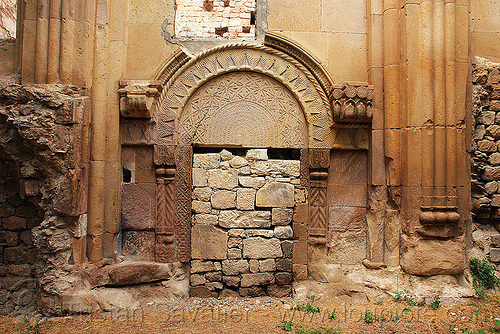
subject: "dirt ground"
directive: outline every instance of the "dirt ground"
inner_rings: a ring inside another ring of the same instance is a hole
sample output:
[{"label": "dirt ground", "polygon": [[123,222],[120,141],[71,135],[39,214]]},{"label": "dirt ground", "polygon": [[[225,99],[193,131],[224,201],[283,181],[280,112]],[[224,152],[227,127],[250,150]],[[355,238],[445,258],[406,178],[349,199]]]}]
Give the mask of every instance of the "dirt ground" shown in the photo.
[{"label": "dirt ground", "polygon": [[[0,318],[0,333],[83,333],[87,334],[102,333],[225,333],[287,333],[284,325],[290,325],[291,333],[306,334],[337,333],[483,333],[500,333],[500,326],[495,326],[495,320],[500,320],[500,292],[488,294],[484,299],[473,298],[462,303],[449,306],[442,305],[436,310],[430,309],[428,301],[426,306],[412,306],[405,302],[396,302],[390,298],[360,305],[333,305],[324,300],[309,302],[309,312],[306,311],[308,303],[297,303],[291,299],[255,298],[228,298],[219,300],[192,298],[180,303],[150,303],[132,312],[104,312],[99,314],[45,318],[35,314],[4,316]],[[294,308],[303,306],[300,310]]]}]

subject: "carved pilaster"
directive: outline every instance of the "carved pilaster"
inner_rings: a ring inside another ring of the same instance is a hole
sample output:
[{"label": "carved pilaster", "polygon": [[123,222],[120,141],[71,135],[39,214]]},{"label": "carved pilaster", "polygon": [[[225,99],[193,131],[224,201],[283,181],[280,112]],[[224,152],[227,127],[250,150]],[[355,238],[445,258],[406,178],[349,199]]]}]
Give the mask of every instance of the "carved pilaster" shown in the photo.
[{"label": "carved pilaster", "polygon": [[192,175],[192,155],[193,153],[191,144],[181,143],[178,147],[177,160],[177,173],[175,179],[175,222],[174,226],[177,250],[177,257],[180,262],[190,262],[191,236],[191,227]]},{"label": "carved pilaster", "polygon": [[326,235],[328,225],[327,194],[327,182],[328,174],[327,170],[330,165],[330,149],[309,149],[309,156],[310,180],[309,207],[309,236],[316,236],[325,237]]},{"label": "carved pilaster", "polygon": [[124,80],[119,82],[120,87],[118,91],[120,95],[120,112],[122,117],[133,118],[152,118],[152,106],[155,99],[159,94],[161,90],[160,83],[154,81],[132,80]]},{"label": "carved pilaster", "polygon": [[155,258],[157,262],[175,262],[174,233],[175,207],[175,189],[174,184],[176,172],[175,165],[176,145],[166,146],[155,145],[154,150],[154,163],[160,167],[156,169],[157,201],[157,213],[155,229],[156,234],[155,253]]}]

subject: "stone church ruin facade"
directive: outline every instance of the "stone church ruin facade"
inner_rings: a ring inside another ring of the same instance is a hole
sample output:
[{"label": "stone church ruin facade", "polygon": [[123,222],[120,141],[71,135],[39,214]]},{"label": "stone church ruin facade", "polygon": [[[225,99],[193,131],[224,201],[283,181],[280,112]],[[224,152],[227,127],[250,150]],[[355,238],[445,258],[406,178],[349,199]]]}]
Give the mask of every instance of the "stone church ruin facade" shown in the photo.
[{"label": "stone church ruin facade", "polygon": [[494,263],[500,264],[500,178],[498,153],[500,69],[500,29],[494,0],[352,1],[226,0],[81,0],[17,1],[17,36],[0,42],[0,248],[1,252],[0,297],[5,312],[34,303],[46,313],[59,314],[137,307],[143,290],[164,298],[247,296],[297,296],[312,292],[355,302],[409,288],[423,295],[439,292],[446,297],[467,297],[472,294],[468,258],[490,256]]}]

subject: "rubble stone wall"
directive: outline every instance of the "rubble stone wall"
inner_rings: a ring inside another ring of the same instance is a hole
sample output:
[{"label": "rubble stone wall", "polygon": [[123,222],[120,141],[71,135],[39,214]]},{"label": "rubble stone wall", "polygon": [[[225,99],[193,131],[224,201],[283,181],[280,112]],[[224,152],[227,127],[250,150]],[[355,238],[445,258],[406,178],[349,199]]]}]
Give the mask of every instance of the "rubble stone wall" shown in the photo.
[{"label": "rubble stone wall", "polygon": [[0,314],[12,312],[17,308],[34,306],[35,294],[35,284],[32,267],[36,257],[36,249],[32,240],[31,229],[39,224],[43,219],[43,212],[29,200],[21,198],[19,190],[19,182],[17,176],[17,167],[15,163],[0,159],[0,286]]},{"label": "rubble stone wall", "polygon": [[495,64],[477,57],[473,69],[473,111],[472,174],[472,202],[473,224],[472,240],[474,244],[471,257],[482,257],[491,256],[491,261],[497,264],[498,269],[500,269],[500,146],[500,64]]},{"label": "rubble stone wall", "polygon": [[291,293],[293,232],[292,227],[293,206],[297,203],[304,203],[306,199],[305,191],[300,185],[300,160],[269,159],[266,149],[247,150],[245,157],[231,154],[227,149],[217,153],[193,154],[193,197],[192,206],[193,216],[191,278],[191,296],[216,296],[220,293],[228,295],[253,296],[263,295],[284,296]]}]

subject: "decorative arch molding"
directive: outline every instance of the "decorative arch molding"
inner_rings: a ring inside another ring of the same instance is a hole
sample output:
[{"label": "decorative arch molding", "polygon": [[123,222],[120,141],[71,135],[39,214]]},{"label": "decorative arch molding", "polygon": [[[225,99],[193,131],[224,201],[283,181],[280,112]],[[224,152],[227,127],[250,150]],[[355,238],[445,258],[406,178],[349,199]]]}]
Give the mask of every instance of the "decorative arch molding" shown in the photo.
[{"label": "decorative arch molding", "polygon": [[264,45],[260,45],[244,43],[234,43],[208,50],[192,59],[188,59],[184,53],[177,54],[158,74],[156,78],[162,90],[157,101],[153,106],[153,115],[156,126],[156,144],[161,145],[174,144],[177,130],[180,137],[188,136],[182,139],[183,142],[190,142],[195,134],[191,132],[184,132],[182,125],[177,129],[175,125],[179,119],[183,118],[183,111],[187,101],[203,84],[220,75],[233,72],[253,72],[263,74],[276,80],[288,89],[299,103],[303,111],[307,124],[309,137],[307,146],[311,148],[328,148],[332,146],[333,140],[331,129],[333,122],[328,95],[312,73],[299,61],[287,54]]}]

